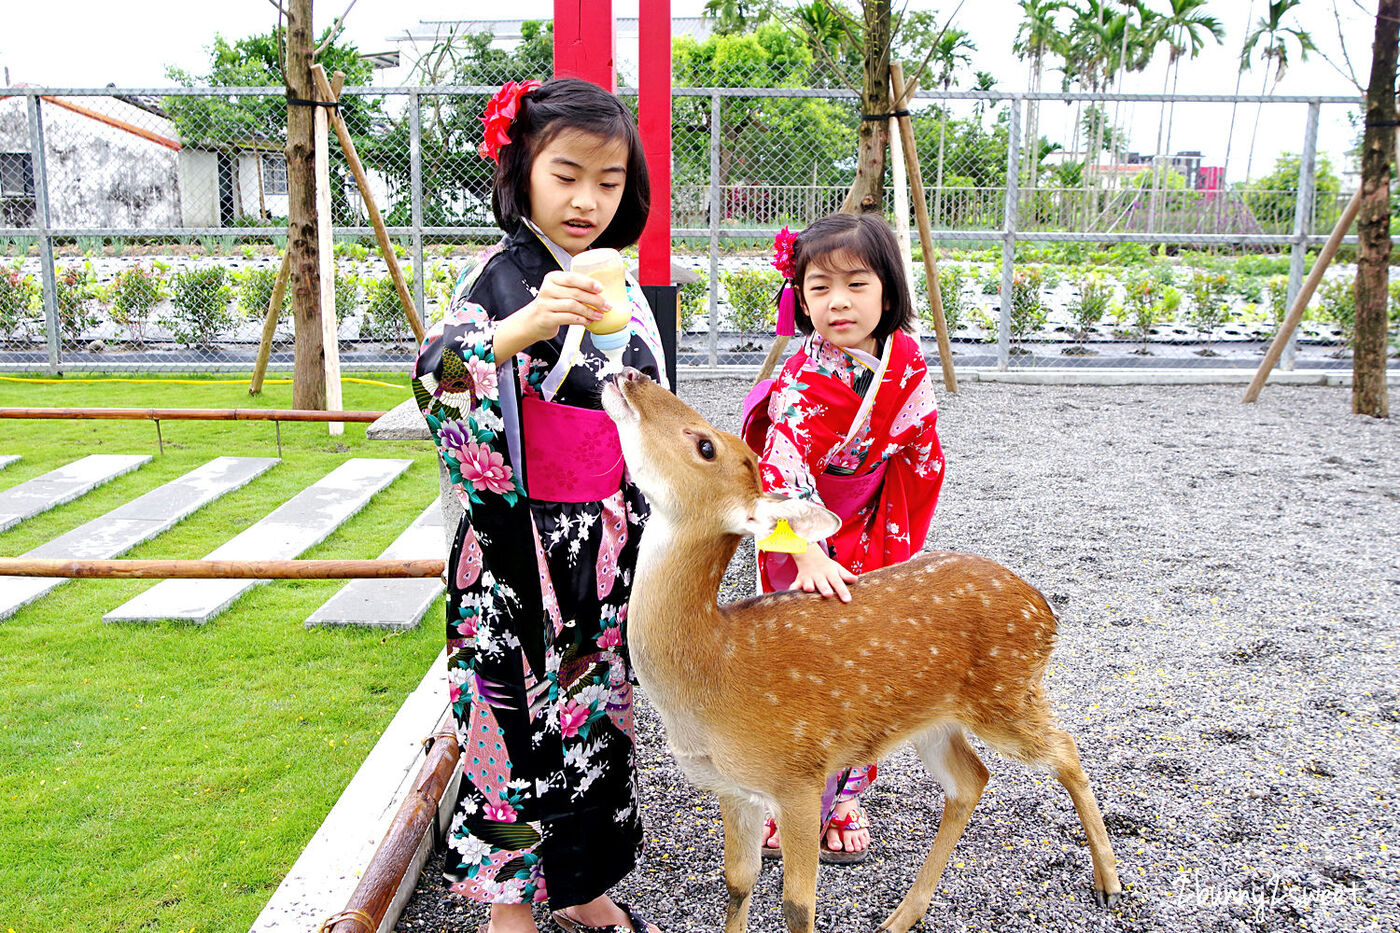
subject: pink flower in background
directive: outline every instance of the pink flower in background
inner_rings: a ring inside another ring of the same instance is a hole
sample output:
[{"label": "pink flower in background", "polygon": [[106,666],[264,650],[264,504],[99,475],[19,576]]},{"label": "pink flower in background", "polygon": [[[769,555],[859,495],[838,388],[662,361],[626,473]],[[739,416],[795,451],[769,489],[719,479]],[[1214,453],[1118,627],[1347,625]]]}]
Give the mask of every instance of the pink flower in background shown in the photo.
[{"label": "pink flower in background", "polygon": [[469,481],[476,490],[486,489],[498,495],[514,491],[511,469],[505,465],[503,456],[488,447],[472,442],[458,451],[460,462],[460,473],[464,481]]},{"label": "pink flower in background", "polygon": [[484,808],[483,817],[488,821],[512,823],[516,821],[517,814],[514,808],[508,803],[487,803]]},{"label": "pink flower in background", "polygon": [[588,707],[579,705],[576,701],[571,700],[562,711],[560,716],[561,732],[564,737],[572,737],[577,735],[579,731],[587,722],[589,714]]},{"label": "pink flower in background", "polygon": [[621,643],[621,638],[620,627],[616,626],[611,626],[603,630],[601,634],[596,640],[598,647],[605,649],[618,647]]}]

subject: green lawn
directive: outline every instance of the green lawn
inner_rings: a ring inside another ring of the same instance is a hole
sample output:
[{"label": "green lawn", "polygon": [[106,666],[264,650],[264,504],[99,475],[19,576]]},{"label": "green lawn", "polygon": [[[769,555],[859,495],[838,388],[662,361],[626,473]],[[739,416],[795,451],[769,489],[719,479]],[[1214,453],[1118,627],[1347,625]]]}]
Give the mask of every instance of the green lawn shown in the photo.
[{"label": "green lawn", "polygon": [[[105,624],[100,617],[156,581],[81,580],[65,584],[0,625],[0,931],[246,931],[403,700],[426,671],[443,643],[441,600],[417,631],[389,636],[360,630],[304,629],[304,619],[343,584],[339,581],[278,581],[256,587],[208,624]],[[200,558],[351,456],[413,458],[411,468],[306,558],[375,558],[437,493],[435,454],[428,443],[365,441],[365,425],[347,425],[344,437],[331,438],[324,424],[283,424],[283,462],[125,557]],[[152,463],[0,535],[0,556],[16,556],[220,455],[276,456],[275,426],[261,422],[164,422],[165,453],[158,454],[155,427],[148,422],[2,420],[0,453],[24,456],[0,474],[3,489],[91,453],[150,453]],[[243,385],[97,383],[30,384],[0,380],[0,407],[292,407],[290,386],[270,386],[254,400]],[[345,408],[386,410],[409,396],[405,375],[378,377],[398,388],[345,383]]]}]

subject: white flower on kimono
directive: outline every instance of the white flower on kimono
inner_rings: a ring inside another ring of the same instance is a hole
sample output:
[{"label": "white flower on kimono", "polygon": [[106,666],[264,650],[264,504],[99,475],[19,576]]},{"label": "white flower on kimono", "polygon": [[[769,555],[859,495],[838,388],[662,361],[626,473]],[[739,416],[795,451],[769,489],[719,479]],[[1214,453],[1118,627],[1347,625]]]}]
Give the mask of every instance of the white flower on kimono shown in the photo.
[{"label": "white flower on kimono", "polygon": [[593,782],[602,776],[604,770],[602,765],[596,765],[587,770],[581,778],[573,796],[576,799],[581,799]]},{"label": "white flower on kimono", "polygon": [[605,698],[606,692],[606,687],[602,684],[588,684],[579,690],[575,698],[578,703],[591,707]]},{"label": "white flower on kimono", "polygon": [[495,408],[482,408],[477,410],[475,417],[475,426],[481,431],[489,431],[495,434],[500,434],[504,429],[504,422]]},{"label": "white flower on kimono", "polygon": [[470,482],[476,490],[487,490],[494,493],[503,494],[514,491],[513,472],[509,466],[505,465],[503,456],[498,452],[486,446],[471,442],[457,452],[460,463],[460,472],[464,481]]},{"label": "white flower on kimono", "polygon": [[480,864],[492,851],[492,845],[474,836],[468,834],[464,836],[455,836],[451,839],[450,846],[461,855],[461,860],[465,865]]},{"label": "white flower on kimono", "polygon": [[489,655],[497,653],[499,649],[492,639],[490,631],[479,627],[475,635],[475,641],[478,649],[481,653]]}]

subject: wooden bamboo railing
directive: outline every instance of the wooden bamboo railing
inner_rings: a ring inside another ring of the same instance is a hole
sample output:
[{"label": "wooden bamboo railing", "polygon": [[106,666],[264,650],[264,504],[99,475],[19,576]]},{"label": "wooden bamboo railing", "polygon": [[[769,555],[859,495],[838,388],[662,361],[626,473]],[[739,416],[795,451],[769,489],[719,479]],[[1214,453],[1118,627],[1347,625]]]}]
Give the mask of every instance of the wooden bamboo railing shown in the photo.
[{"label": "wooden bamboo railing", "polygon": [[175,579],[290,579],[425,578],[442,576],[446,561],[439,559],[252,560],[136,559],[111,560],[48,558],[0,558],[0,576],[61,577],[75,579]]},{"label": "wooden bamboo railing", "polygon": [[134,408],[0,408],[0,418],[21,419],[91,419],[114,420],[210,420],[233,421],[342,422],[371,423],[385,413],[370,411],[331,411],[288,409],[156,409]]},{"label": "wooden bamboo railing", "polygon": [[420,770],[414,789],[401,804],[390,827],[381,841],[344,909],[322,923],[317,933],[374,933],[380,928],[437,817],[441,800],[457,769],[460,752],[455,733],[443,730],[433,736],[433,744]]}]

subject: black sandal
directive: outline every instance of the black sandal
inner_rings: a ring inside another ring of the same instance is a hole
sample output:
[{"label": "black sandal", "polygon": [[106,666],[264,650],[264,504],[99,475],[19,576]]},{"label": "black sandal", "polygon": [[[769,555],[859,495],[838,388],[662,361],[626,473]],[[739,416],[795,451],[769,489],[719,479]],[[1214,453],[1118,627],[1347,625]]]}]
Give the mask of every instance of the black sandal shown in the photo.
[{"label": "black sandal", "polygon": [[590,926],[582,923],[567,914],[564,909],[551,911],[551,918],[566,933],[649,933],[653,926],[638,913],[625,903],[615,902],[616,906],[626,914],[632,924],[632,931],[619,923],[605,926]]}]

